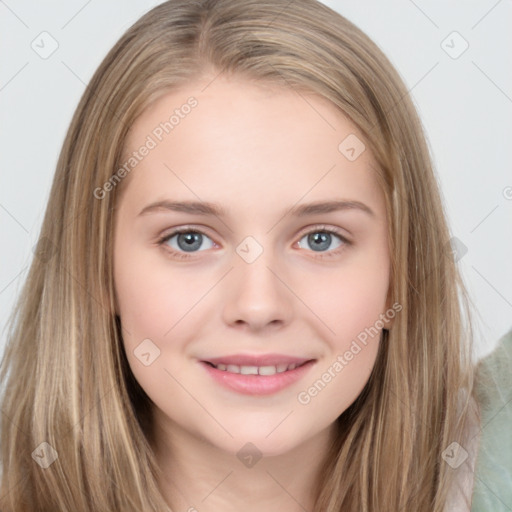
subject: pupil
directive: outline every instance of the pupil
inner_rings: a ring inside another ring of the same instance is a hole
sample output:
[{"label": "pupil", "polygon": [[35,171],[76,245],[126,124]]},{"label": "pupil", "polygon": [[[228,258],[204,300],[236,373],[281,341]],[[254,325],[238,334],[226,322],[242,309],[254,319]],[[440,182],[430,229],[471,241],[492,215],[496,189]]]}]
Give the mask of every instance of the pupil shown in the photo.
[{"label": "pupil", "polygon": [[202,241],[202,235],[199,233],[186,233],[184,234],[180,234],[177,239],[178,245],[182,250],[189,252],[200,248]]},{"label": "pupil", "polygon": [[313,233],[308,236],[308,242],[314,251],[319,251],[324,250],[329,248],[331,240],[331,235],[328,233]]}]

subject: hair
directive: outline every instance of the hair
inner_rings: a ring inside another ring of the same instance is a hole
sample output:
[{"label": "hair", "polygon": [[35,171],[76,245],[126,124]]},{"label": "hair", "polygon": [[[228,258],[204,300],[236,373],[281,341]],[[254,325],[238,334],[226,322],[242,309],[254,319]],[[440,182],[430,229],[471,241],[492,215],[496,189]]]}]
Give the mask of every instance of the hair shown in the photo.
[{"label": "hair", "polygon": [[[173,0],[154,7],[129,28],[105,57],[89,83],[74,114],[59,157],[38,244],[24,287],[10,318],[7,344],[1,365],[0,380],[3,386],[0,451],[2,464],[0,503],[2,512],[109,511],[170,511],[157,484],[160,471],[151,447],[151,402],[131,373],[123,347],[120,321],[115,312],[112,241],[116,206],[122,187],[115,187],[100,200],[93,194],[120,169],[128,132],[140,114],[158,98],[202,77],[222,74],[310,93],[327,100],[359,129],[378,166],[377,176],[386,201],[391,269],[389,296],[403,307],[390,330],[382,330],[381,347],[371,376],[359,398],[337,419],[339,436],[326,457],[317,484],[315,512],[338,512],[344,510],[442,512],[456,473],[442,461],[441,452],[454,441],[464,445],[473,392],[472,336],[468,296],[450,248],[450,234],[422,126],[402,79],[376,44],[344,17],[314,0]],[[43,452],[56,460],[45,469],[34,461]]]}]

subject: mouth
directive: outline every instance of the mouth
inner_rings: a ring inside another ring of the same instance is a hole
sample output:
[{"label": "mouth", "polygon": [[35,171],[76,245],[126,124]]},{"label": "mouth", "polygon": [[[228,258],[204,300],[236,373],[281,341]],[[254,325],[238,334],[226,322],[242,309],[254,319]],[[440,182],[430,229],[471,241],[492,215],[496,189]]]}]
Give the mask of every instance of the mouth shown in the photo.
[{"label": "mouth", "polygon": [[309,363],[312,360],[308,360],[302,363],[294,363],[288,364],[284,363],[275,365],[269,365],[261,366],[247,365],[225,364],[221,363],[215,364],[208,361],[204,361],[205,363],[218,370],[235,374],[269,376],[294,370]]},{"label": "mouth", "polygon": [[238,364],[233,363],[235,356],[223,359],[222,363],[220,360],[200,361],[201,365],[206,371],[213,382],[230,391],[246,395],[263,396],[277,393],[291,386],[304,378],[317,361],[316,359],[285,358],[281,357],[281,361],[277,363],[275,357],[271,360],[270,356],[260,358],[263,362],[249,364],[248,357],[236,357]]}]

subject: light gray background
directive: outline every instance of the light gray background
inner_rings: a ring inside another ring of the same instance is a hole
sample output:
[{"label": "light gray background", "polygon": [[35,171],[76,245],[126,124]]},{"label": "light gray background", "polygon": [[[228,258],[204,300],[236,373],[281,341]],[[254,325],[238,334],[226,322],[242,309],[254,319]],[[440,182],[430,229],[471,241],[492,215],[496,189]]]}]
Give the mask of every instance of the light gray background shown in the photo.
[{"label": "light gray background", "polygon": [[[452,233],[467,249],[459,264],[477,312],[476,325],[477,357],[488,353],[502,335],[512,327],[512,222],[512,174],[511,170],[512,122],[512,71],[509,57],[512,44],[512,2],[508,0],[454,1],[450,2],[417,0],[369,1],[362,2],[331,0],[325,2],[364,30],[384,51],[404,78],[424,123],[447,210]],[[0,356],[6,339],[5,324],[32,258],[59,152],[73,112],[90,78],[102,59],[124,31],[144,13],[161,1],[114,0],[32,1],[0,0],[0,105],[2,116],[0,139],[0,236],[2,242],[0,256]],[[49,50],[52,38],[59,44],[57,50],[44,60],[32,47]]]}]

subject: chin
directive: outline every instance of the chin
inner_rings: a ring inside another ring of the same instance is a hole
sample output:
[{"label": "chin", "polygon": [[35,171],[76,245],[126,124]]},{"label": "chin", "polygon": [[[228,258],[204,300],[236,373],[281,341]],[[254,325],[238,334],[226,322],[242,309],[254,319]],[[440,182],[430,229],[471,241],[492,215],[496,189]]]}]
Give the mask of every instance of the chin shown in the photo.
[{"label": "chin", "polygon": [[233,454],[243,462],[244,455],[252,455],[258,457],[277,457],[286,454],[299,446],[304,440],[303,438],[295,437],[288,431],[284,429],[278,435],[277,430],[268,436],[268,432],[261,429],[248,429],[248,430],[236,432],[232,431],[234,437],[227,440],[218,447]]}]

